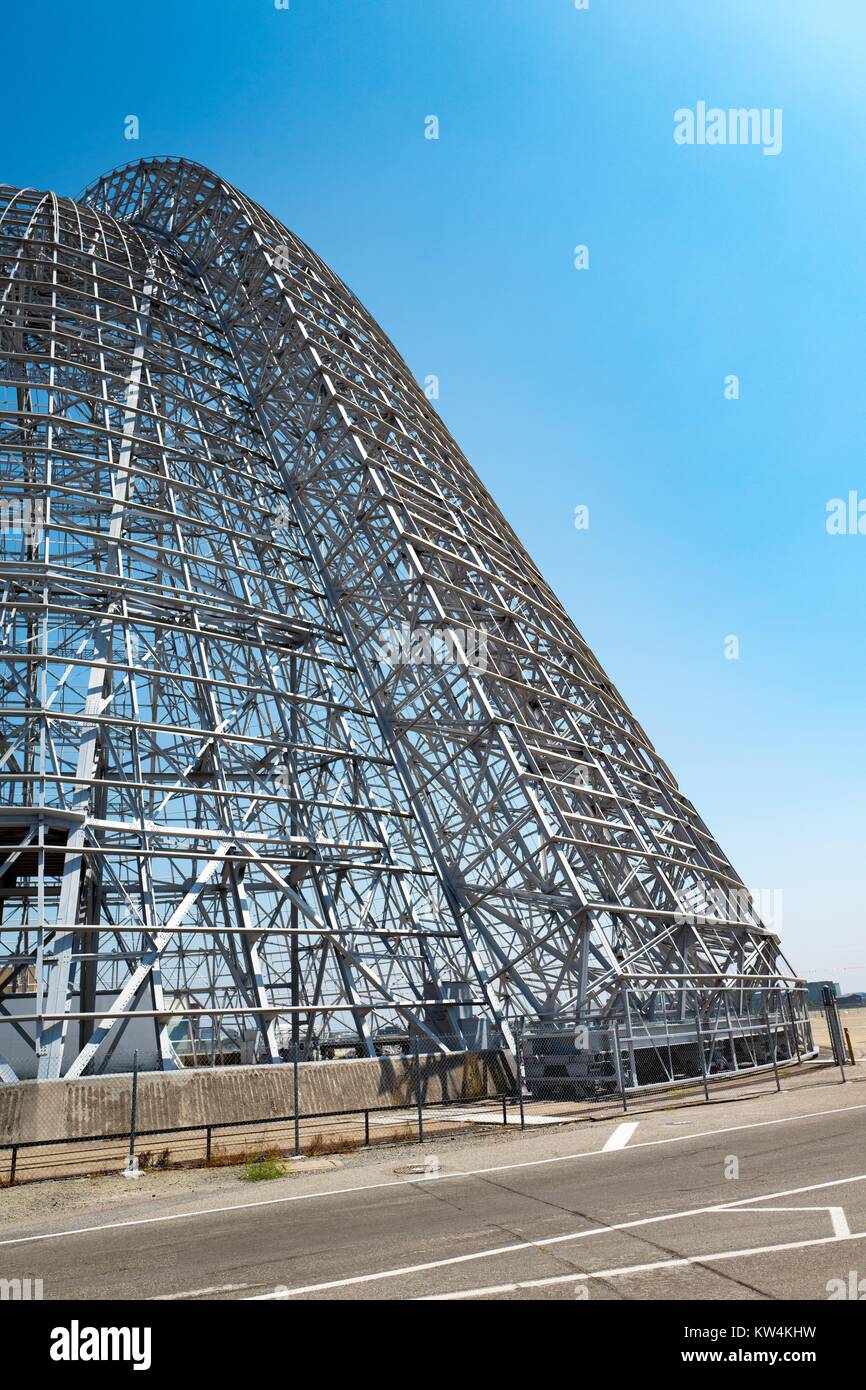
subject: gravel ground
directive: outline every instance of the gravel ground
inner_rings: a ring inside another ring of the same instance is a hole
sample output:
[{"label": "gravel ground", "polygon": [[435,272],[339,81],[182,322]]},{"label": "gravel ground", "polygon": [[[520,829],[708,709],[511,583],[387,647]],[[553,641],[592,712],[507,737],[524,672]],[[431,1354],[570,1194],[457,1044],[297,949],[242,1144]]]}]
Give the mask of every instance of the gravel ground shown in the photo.
[{"label": "gravel ground", "polygon": [[342,1166],[335,1157],[286,1161],[287,1177],[264,1183],[241,1182],[244,1165],[200,1169],[155,1171],[136,1179],[126,1179],[119,1175],[77,1178],[56,1179],[4,1189],[0,1195],[0,1219],[9,1225],[55,1214],[64,1215],[77,1210],[100,1210],[119,1207],[143,1207],[156,1199],[225,1192],[237,1198],[239,1192],[271,1189],[275,1183],[285,1182],[298,1175],[323,1172]]}]

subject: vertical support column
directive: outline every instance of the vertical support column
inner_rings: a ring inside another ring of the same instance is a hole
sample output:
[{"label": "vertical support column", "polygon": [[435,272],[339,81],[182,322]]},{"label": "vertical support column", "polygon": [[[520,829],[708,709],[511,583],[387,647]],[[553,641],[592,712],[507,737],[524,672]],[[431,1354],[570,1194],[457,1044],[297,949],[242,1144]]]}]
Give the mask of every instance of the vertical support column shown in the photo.
[{"label": "vertical support column", "polygon": [[[38,1061],[37,1079],[58,1079],[61,1075],[70,1001],[69,988],[75,977],[73,957],[80,919],[84,861],[85,823],[98,747],[98,725],[82,721],[73,809],[80,814],[80,822],[69,832],[59,901],[57,930],[43,956],[43,968],[47,970],[47,986],[45,992],[45,1012],[49,1017],[41,1027],[42,1048]],[[100,624],[95,640],[95,659],[90,671],[83,721],[101,713],[107,660],[111,642],[112,622],[108,620]]]},{"label": "vertical support column", "polygon": [[[105,686],[110,666],[114,619],[108,616],[97,625],[94,637],[94,660],[91,667],[82,725],[72,809],[82,816],[69,835],[58,910],[58,930],[42,961],[48,969],[45,1013],[56,1016],[41,1029],[43,1047],[38,1059],[38,1079],[55,1079],[61,1076],[70,1002],[70,985],[75,977],[73,958],[82,906],[82,889],[86,818],[91,806],[92,783],[98,756],[99,740],[97,723],[87,721],[101,714]],[[148,264],[138,310],[135,341],[126,388],[122,437],[112,489],[112,509],[107,533],[116,543],[122,534],[129,491],[129,470],[132,454],[151,302],[155,286],[155,250]],[[95,929],[85,933],[90,951],[97,952],[99,935]],[[119,545],[114,545],[117,574],[124,575],[124,565]],[[78,1042],[82,1051],[90,1042]]]}]

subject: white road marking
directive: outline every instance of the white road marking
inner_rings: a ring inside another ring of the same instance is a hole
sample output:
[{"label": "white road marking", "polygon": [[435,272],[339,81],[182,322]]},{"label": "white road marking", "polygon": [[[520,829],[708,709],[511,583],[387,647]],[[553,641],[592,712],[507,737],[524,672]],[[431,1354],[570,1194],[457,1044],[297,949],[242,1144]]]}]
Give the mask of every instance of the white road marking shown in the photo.
[{"label": "white road marking", "polygon": [[[66,1238],[70,1236],[199,1218],[297,1202],[344,1196],[383,1189],[406,1187],[407,1179],[352,1185],[308,1193],[295,1194],[198,1210],[129,1219],[0,1240],[0,1247]],[[797,1122],[829,1115],[843,1114],[866,1109],[865,1103],[831,1108],[819,1111],[724,1127],[653,1140],[644,1140],[614,1153],[627,1154],[636,1153],[646,1148],[694,1141],[700,1139]],[[448,1181],[545,1166],[598,1157],[604,1150],[596,1149],[550,1157],[441,1173],[435,1181]]]},{"label": "white road marking", "polygon": [[851,1234],[845,1213],[843,1207],[830,1207],[829,1211],[835,1235],[841,1239]]},{"label": "white road marking", "polygon": [[536,1250],[597,1236],[712,1213],[718,1213],[757,1203],[848,1184],[866,1181],[864,1174],[741,1199],[730,1203],[709,1205],[570,1232],[430,1261],[287,1289],[283,1286],[278,1292],[252,1296],[246,1301],[266,1301],[403,1277],[409,1275],[531,1250]]},{"label": "white road marking", "polygon": [[418,1301],[453,1301],[467,1298],[482,1297],[559,1284],[583,1282],[592,1279],[611,1278],[706,1263],[746,1258],[762,1254],[795,1250],[853,1240],[866,1240],[866,1232],[850,1233],[846,1235],[821,1238],[676,1258],[652,1263],[613,1267],[609,1269],[549,1277],[469,1290],[422,1296]]},{"label": "white road marking", "polygon": [[249,1283],[238,1283],[196,1289],[174,1293],[152,1296],[149,1301],[172,1301],[186,1298],[201,1297],[218,1293],[238,1291],[250,1287]]},{"label": "white road marking", "polygon": [[[850,1235],[850,1230],[843,1206],[808,1206],[752,1207],[741,1206],[735,1210],[742,1212],[810,1212],[821,1211],[829,1214],[834,1232],[838,1237]],[[720,1212],[731,1208],[720,1208]]]},{"label": "white road marking", "polygon": [[603,1145],[602,1152],[607,1152],[624,1148],[638,1128],[638,1122],[626,1122],[620,1124],[612,1133]]}]

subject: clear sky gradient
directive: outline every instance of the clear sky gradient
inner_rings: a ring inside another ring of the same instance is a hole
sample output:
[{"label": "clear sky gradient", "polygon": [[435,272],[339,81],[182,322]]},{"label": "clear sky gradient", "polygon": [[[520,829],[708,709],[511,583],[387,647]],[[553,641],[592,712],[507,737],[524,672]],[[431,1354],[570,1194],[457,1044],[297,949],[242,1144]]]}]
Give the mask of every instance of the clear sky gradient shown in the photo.
[{"label": "clear sky gradient", "polygon": [[[181,154],[210,166],[281,218],[335,268],[374,314],[418,377],[439,376],[441,414],[750,888],[783,891],[783,943],[797,971],[866,990],[864,535],[828,535],[827,501],[866,491],[864,192],[866,7],[861,0],[595,0],[582,12],[569,0],[289,0],[190,0],[132,5],[43,3],[6,10],[0,178],[75,195],[101,171],[149,154]],[[673,139],[675,109],[711,106],[782,109],[783,146],[775,158],[752,146],[678,146]],[[589,246],[589,270],[574,269],[575,245]],[[589,506],[589,530],[574,529],[575,506]],[[727,375],[740,377],[740,399],[724,399]],[[124,139],[126,116],[139,116],[140,139]],[[424,139],[426,116],[439,117],[439,141]],[[739,638],[739,660],[725,659],[727,636]]]}]

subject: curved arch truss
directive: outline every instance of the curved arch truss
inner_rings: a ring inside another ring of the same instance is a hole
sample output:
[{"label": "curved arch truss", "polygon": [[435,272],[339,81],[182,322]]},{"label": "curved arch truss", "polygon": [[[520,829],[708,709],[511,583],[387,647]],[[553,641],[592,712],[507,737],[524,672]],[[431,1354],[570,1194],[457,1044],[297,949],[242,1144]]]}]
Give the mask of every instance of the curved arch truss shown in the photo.
[{"label": "curved arch truss", "polygon": [[349,1033],[372,1055],[378,1028],[401,1025],[441,1050],[510,1042],[513,1017],[569,1022],[677,1016],[689,994],[735,1026],[760,991],[789,989],[793,977],[736,874],[384,335],[342,281],[280,223],[206,169],[175,159],[135,163],[98,180],[79,201],[9,187],[0,191],[0,469],[3,481],[3,686],[0,761],[0,1076],[75,1076],[126,1064],[133,1036],[146,1065],[172,1067],[218,1032],[246,1056],[278,1060],[313,1037]]}]

